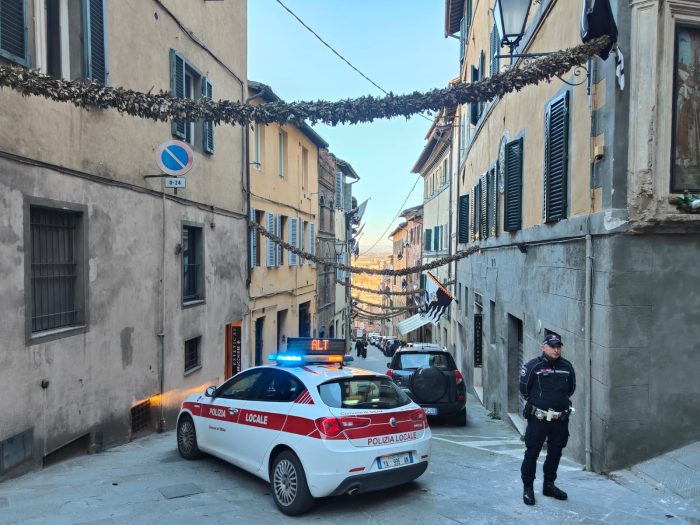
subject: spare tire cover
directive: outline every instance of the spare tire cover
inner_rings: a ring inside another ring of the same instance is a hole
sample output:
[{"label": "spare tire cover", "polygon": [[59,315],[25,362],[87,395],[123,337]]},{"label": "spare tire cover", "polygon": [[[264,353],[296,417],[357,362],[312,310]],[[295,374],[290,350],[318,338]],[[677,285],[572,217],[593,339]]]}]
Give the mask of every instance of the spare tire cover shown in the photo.
[{"label": "spare tire cover", "polygon": [[426,403],[432,403],[441,399],[446,393],[448,386],[445,376],[440,369],[433,367],[425,367],[415,371],[411,380],[411,390],[417,399]]}]

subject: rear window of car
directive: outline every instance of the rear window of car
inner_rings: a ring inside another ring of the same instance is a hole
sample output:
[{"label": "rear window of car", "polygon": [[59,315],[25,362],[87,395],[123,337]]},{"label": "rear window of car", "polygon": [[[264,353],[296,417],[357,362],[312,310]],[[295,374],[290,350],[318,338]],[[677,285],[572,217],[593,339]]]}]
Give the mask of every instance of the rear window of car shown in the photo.
[{"label": "rear window of car", "polygon": [[328,406],[333,408],[356,409],[391,409],[409,404],[411,400],[402,390],[398,388],[392,380],[386,377],[370,376],[358,376],[360,377],[347,378],[336,380],[319,385],[318,389],[324,403]]},{"label": "rear window of car", "polygon": [[432,366],[444,370],[455,370],[456,366],[451,355],[444,352],[403,352],[395,356],[392,368],[402,370],[423,368]]}]

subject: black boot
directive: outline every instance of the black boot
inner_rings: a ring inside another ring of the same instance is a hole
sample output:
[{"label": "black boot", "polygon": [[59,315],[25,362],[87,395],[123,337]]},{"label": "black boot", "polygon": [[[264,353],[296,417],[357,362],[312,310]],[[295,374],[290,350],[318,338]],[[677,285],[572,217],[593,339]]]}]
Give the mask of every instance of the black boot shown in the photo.
[{"label": "black boot", "polygon": [[524,486],[523,499],[524,503],[527,505],[535,505],[535,497],[534,493],[533,486]]},{"label": "black boot", "polygon": [[568,496],[567,493],[555,486],[554,482],[545,482],[543,485],[543,495],[553,497],[558,500],[567,500]]}]

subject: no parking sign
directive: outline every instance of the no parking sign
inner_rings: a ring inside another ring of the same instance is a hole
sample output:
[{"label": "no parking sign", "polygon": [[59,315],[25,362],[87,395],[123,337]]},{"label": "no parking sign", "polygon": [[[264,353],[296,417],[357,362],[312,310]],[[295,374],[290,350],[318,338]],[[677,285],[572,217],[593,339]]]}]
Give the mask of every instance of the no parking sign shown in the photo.
[{"label": "no parking sign", "polygon": [[189,145],[182,141],[172,140],[162,144],[159,148],[156,157],[157,164],[163,173],[176,177],[183,175],[191,170],[193,163],[193,153]]}]

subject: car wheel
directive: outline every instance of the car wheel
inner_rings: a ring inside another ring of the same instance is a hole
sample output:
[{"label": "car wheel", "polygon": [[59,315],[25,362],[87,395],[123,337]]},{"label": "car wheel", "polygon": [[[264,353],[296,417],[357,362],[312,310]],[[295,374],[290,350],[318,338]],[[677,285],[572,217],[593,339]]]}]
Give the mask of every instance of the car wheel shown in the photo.
[{"label": "car wheel", "polygon": [[177,431],[177,438],[178,450],[181,456],[186,459],[192,460],[201,458],[203,455],[198,446],[195,427],[192,418],[188,415],[183,415],[178,422]]},{"label": "car wheel", "polygon": [[436,403],[446,394],[448,387],[444,373],[440,370],[434,367],[424,367],[415,371],[411,377],[411,390],[418,400],[425,403]]},{"label": "car wheel", "polygon": [[270,480],[273,498],[280,511],[291,516],[302,514],[312,507],[314,499],[309,490],[304,471],[296,455],[289,451],[282,451],[272,462]]},{"label": "car wheel", "polygon": [[464,408],[454,416],[453,421],[454,424],[458,426],[466,426],[467,422],[467,413],[466,408]]}]

